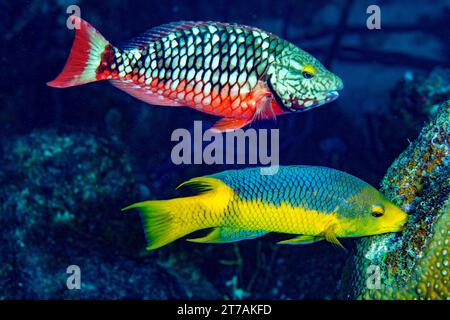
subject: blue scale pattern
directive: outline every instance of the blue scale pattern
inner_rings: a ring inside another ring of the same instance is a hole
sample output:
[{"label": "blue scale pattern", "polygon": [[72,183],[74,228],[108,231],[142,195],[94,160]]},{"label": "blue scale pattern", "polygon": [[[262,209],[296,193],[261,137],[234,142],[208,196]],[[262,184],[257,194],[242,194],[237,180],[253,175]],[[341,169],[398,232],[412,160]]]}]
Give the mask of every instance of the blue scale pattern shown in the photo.
[{"label": "blue scale pattern", "polygon": [[241,170],[230,170],[215,174],[211,176],[219,179],[232,188],[240,199],[244,201],[258,200],[279,206],[283,202],[289,203],[294,207],[303,207],[308,210],[317,210],[321,212],[331,213],[338,207],[343,210],[348,203],[347,199],[359,194],[365,188],[372,188],[369,184],[351,175],[341,171],[324,167],[312,166],[280,166],[278,173],[274,175],[262,175],[259,168],[249,168]]}]

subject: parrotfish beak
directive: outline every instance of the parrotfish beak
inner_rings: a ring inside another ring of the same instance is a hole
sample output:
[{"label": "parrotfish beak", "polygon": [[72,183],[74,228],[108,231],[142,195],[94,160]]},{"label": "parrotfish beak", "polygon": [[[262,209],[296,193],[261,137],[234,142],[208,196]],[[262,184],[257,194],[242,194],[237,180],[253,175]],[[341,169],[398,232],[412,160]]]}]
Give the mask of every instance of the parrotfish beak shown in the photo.
[{"label": "parrotfish beak", "polygon": [[331,102],[335,100],[339,97],[339,93],[336,91],[332,91],[328,93],[327,94],[325,99],[325,103],[327,103]]},{"label": "parrotfish beak", "polygon": [[394,227],[395,231],[401,231],[405,229],[407,225],[408,217],[409,217],[408,214],[399,208],[398,207],[394,207],[394,212],[398,219]]},{"label": "parrotfish beak", "polygon": [[336,100],[339,96],[339,95],[338,91],[342,90],[344,87],[342,80],[339,78],[338,77],[337,85],[334,90],[329,91],[326,95],[325,99],[321,104],[329,103]]},{"label": "parrotfish beak", "polygon": [[329,92],[328,92],[323,100],[321,101],[316,100],[315,105],[314,103],[313,107],[323,106],[322,105],[335,101],[339,96],[339,95],[338,91],[334,90]]},{"label": "parrotfish beak", "polygon": [[336,100],[339,96],[338,90],[342,90],[344,86],[342,80],[338,79],[335,87],[331,90],[327,92],[321,92],[320,99],[316,98],[297,98],[292,101],[292,107],[288,108],[292,112],[300,112],[312,109],[313,108],[318,107]]},{"label": "parrotfish beak", "polygon": [[314,98],[312,99],[307,98],[303,99],[297,99],[293,100],[293,107],[289,109],[292,112],[300,112],[312,109],[313,108],[318,107],[331,102],[335,100],[339,97],[339,93],[336,91],[331,91],[327,93],[323,99],[319,100]]}]

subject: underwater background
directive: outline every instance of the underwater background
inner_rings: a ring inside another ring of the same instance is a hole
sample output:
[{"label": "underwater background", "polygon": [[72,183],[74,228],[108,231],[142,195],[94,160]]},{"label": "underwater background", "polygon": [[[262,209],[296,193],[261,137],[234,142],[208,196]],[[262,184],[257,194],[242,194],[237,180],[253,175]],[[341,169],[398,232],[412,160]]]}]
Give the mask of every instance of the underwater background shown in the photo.
[{"label": "underwater background", "polygon": [[[119,1],[36,0],[32,1],[0,1],[0,135],[0,299],[263,299],[450,298],[448,257],[450,225],[448,196],[450,192],[449,146],[450,54],[450,1],[273,1],[265,0]],[[61,90],[46,86],[64,66],[74,33],[66,28],[67,7],[73,4],[81,7],[81,15],[113,43],[120,43],[154,26],[181,20],[235,22],[261,28],[292,42],[313,55],[343,79],[345,87],[338,100],[305,113],[281,117],[264,127],[280,129],[280,164],[322,165],[351,173],[378,188],[413,217],[407,230],[402,234],[341,240],[348,253],[323,242],[306,246],[276,246],[277,234],[235,244],[205,245],[177,241],[159,250],[148,253],[139,215],[132,212],[124,214],[119,209],[137,201],[175,197],[181,195],[175,188],[186,179],[246,165],[173,165],[171,134],[177,127],[192,130],[194,120],[203,120],[204,127],[213,125],[217,118],[191,109],[150,106],[102,82]],[[383,268],[383,289],[371,291],[365,287],[366,267],[375,263]],[[381,30],[368,30],[366,8],[373,3],[381,7]],[[69,290],[66,285],[67,266],[78,265],[81,271],[81,290]]]}]

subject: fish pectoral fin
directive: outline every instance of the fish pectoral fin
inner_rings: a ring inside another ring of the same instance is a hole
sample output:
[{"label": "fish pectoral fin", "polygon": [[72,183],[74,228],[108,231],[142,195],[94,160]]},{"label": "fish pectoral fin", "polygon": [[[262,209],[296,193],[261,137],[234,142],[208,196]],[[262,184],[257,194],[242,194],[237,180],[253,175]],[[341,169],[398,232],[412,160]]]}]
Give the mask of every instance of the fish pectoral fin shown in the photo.
[{"label": "fish pectoral fin", "polygon": [[228,243],[235,242],[248,239],[253,239],[265,235],[267,232],[259,230],[255,231],[250,231],[232,228],[226,227],[216,227],[208,234],[204,237],[192,239],[187,239],[187,241],[199,243]]},{"label": "fish pectoral fin", "polygon": [[259,80],[257,84],[252,93],[254,97],[255,101],[255,112],[252,121],[255,121],[263,119],[276,119],[276,115],[274,111],[272,106],[272,102],[274,98],[267,84],[263,81]]},{"label": "fish pectoral fin", "polygon": [[254,116],[253,121],[257,120],[272,119],[276,119],[276,116],[273,110],[272,105],[272,96],[263,96],[257,101],[256,106],[256,110]]},{"label": "fish pectoral fin", "polygon": [[340,242],[337,238],[334,229],[334,224],[324,231],[324,233],[325,239],[329,242],[337,246],[345,251],[347,251],[347,250]]},{"label": "fish pectoral fin", "polygon": [[297,245],[304,245],[309,244],[323,240],[324,240],[324,237],[322,236],[306,235],[301,235],[290,239],[277,242],[277,244]]},{"label": "fish pectoral fin", "polygon": [[222,132],[233,131],[241,128],[245,126],[251,122],[251,120],[247,119],[227,118],[222,118],[215,123],[211,129],[212,131],[220,133]]}]

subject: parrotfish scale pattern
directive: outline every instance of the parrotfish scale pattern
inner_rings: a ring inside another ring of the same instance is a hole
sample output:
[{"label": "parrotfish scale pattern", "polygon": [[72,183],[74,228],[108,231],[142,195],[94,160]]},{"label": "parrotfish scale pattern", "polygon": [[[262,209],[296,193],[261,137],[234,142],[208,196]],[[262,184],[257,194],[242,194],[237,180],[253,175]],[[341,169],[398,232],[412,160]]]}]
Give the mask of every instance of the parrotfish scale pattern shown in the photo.
[{"label": "parrotfish scale pattern", "polygon": [[263,205],[272,204],[278,207],[284,203],[288,204],[294,208],[301,207],[307,210],[314,210],[324,213],[333,213],[336,209],[340,207],[343,214],[345,214],[345,199],[350,199],[358,195],[366,189],[371,187],[363,181],[355,177],[336,170],[322,167],[296,166],[285,166],[279,168],[279,172],[274,175],[262,175],[259,168],[231,171],[221,173],[213,175],[213,177],[220,179],[235,191],[236,195],[240,201],[254,201]]},{"label": "parrotfish scale pattern", "polygon": [[182,22],[183,23],[159,27],[133,40],[124,48],[115,50],[116,61],[109,67],[108,73],[125,80],[131,80],[137,85],[184,105],[192,107],[204,112],[217,115],[247,118],[254,114],[255,106],[251,103],[252,92],[274,58],[288,43],[273,35],[254,28],[222,23]]}]

